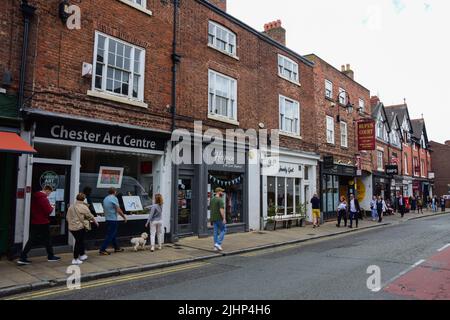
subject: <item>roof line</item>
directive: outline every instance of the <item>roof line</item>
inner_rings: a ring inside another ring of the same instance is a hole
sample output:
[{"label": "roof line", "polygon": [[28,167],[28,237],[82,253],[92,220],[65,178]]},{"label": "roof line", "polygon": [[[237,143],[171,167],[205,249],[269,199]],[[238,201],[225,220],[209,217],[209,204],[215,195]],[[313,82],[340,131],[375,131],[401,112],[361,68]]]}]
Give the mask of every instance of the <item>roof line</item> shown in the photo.
[{"label": "roof line", "polygon": [[318,54],[312,53],[310,54],[304,55],[304,57],[313,56],[317,57],[319,59],[323,62],[331,67],[344,76],[345,76],[350,80],[356,84],[370,92],[370,89],[369,89],[363,85],[358,82],[347,75],[343,73],[337,68],[330,63],[325,60],[317,55]]},{"label": "roof line", "polygon": [[303,56],[281,44],[277,42],[268,36],[261,32],[255,29],[238,19],[205,0],[195,0],[199,3],[205,6],[211,10],[234,23],[238,25],[244,29],[252,33],[264,41],[294,56],[301,61],[309,66],[313,67],[314,63]]}]

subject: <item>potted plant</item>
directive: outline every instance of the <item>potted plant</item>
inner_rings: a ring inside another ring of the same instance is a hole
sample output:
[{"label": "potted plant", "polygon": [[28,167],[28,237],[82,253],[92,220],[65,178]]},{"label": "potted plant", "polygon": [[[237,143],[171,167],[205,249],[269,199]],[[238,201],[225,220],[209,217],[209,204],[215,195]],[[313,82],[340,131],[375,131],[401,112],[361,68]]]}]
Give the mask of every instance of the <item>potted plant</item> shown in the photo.
[{"label": "potted plant", "polygon": [[275,222],[275,217],[277,212],[277,208],[275,205],[271,205],[268,209],[268,217],[266,223],[265,230],[273,231],[275,228],[276,220]]},{"label": "potted plant", "polygon": [[296,215],[300,217],[301,218],[300,223],[300,227],[302,227],[306,218],[307,207],[306,203],[298,203],[296,206]]}]

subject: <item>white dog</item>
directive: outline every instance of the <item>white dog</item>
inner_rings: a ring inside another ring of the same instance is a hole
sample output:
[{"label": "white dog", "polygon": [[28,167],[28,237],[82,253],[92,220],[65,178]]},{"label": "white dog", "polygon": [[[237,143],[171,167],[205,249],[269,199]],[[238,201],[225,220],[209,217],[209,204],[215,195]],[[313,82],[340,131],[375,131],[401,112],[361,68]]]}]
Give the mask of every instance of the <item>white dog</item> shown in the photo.
[{"label": "white dog", "polygon": [[143,249],[145,249],[145,246],[147,242],[148,237],[149,237],[147,233],[144,233],[140,236],[142,237],[138,237],[131,239],[131,244],[135,245],[134,246],[134,251],[137,252],[139,247],[140,247]]}]

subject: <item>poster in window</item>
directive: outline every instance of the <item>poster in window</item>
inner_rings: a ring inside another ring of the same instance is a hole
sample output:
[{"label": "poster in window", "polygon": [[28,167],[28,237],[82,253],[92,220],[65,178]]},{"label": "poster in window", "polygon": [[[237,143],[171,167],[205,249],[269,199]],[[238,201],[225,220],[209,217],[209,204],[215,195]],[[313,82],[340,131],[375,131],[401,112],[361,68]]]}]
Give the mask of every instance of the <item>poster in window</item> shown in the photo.
[{"label": "poster in window", "polygon": [[121,188],[123,176],[123,172],[124,170],[123,168],[109,167],[100,167],[99,172],[97,184],[97,188],[101,189],[116,188]]},{"label": "poster in window", "polygon": [[104,209],[101,203],[93,203],[93,207],[96,214],[104,214]]},{"label": "poster in window", "polygon": [[122,197],[126,213],[127,212],[136,212],[143,211],[143,208],[140,197],[138,196],[124,196]]}]

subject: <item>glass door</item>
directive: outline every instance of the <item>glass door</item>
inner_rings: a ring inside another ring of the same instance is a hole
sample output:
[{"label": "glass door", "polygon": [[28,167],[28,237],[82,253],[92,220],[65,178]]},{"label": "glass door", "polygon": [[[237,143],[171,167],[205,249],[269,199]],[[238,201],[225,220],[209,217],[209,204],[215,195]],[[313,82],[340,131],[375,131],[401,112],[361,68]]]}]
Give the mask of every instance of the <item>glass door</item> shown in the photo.
[{"label": "glass door", "polygon": [[179,180],[178,187],[178,226],[177,230],[179,235],[185,235],[193,233],[193,206],[193,178],[183,177]]},{"label": "glass door", "polygon": [[71,167],[67,165],[60,165],[35,163],[33,166],[32,189],[33,193],[42,190],[47,184],[54,189],[48,199],[53,206],[54,204],[54,210],[50,216],[50,232],[53,245],[59,246],[68,244],[68,231],[66,217],[67,210],[70,202],[70,175]]}]

